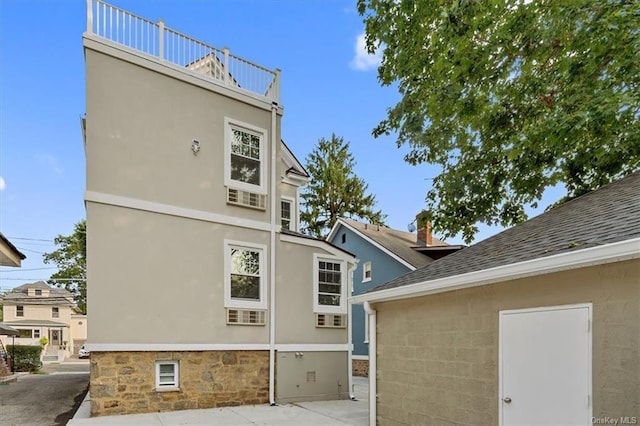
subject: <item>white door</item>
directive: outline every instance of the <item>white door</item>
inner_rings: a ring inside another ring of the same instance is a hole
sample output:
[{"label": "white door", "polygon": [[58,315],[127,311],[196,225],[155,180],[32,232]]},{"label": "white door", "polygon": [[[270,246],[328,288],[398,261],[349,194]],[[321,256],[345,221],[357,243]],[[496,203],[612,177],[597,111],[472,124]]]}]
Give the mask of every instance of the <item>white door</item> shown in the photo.
[{"label": "white door", "polygon": [[591,423],[591,304],[584,304],[506,311],[500,311],[499,417],[502,425],[583,425]]}]

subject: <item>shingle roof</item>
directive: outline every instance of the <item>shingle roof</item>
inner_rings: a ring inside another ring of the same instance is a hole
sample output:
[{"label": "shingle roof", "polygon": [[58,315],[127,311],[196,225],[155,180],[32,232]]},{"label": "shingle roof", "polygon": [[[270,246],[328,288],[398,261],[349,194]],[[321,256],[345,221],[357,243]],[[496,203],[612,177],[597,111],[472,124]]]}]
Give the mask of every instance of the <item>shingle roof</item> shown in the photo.
[{"label": "shingle roof", "polygon": [[640,170],[620,180],[576,198],[527,221],[434,262],[420,269],[407,273],[372,290],[378,291],[502,266],[640,237]]},{"label": "shingle roof", "polygon": [[[1,298],[6,303],[16,304],[23,303],[27,304],[50,305],[65,305],[76,306],[73,302],[73,295],[65,289],[51,287],[41,281],[24,284],[15,288],[10,292],[6,294]],[[50,291],[49,296],[28,296],[28,288],[48,290]]]},{"label": "shingle roof", "polygon": [[[420,268],[433,262],[431,258],[413,249],[417,245],[416,234],[401,231],[383,226],[366,224],[351,219],[341,218],[340,220],[385,248],[416,268]],[[447,244],[433,237],[433,246],[447,246]]]},{"label": "shingle roof", "polygon": [[283,228],[281,230],[281,234],[286,235],[297,237],[305,239],[317,241],[326,244],[351,256],[355,258],[356,256],[352,253],[324,239],[314,237],[309,235]]},{"label": "shingle roof", "polygon": [[27,259],[26,258],[26,256],[17,249],[1,232],[0,235],[0,240],[1,240],[12,250],[16,253],[21,260]]}]

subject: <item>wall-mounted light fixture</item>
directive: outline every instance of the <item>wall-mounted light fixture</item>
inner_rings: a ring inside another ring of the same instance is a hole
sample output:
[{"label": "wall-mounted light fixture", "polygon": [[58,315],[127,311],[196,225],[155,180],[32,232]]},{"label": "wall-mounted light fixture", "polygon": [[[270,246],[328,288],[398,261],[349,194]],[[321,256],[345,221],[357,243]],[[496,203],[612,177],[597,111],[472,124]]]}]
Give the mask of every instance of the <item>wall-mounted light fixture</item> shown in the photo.
[{"label": "wall-mounted light fixture", "polygon": [[199,151],[200,149],[200,143],[198,140],[194,139],[192,142],[192,144],[191,148],[195,156]]}]

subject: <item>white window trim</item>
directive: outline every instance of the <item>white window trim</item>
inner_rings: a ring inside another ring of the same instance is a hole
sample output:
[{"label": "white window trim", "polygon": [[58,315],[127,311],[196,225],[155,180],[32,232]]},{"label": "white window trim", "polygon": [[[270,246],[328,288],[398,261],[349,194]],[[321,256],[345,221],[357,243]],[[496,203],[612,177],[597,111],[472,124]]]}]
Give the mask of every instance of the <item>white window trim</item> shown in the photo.
[{"label": "white window trim", "polygon": [[[179,360],[157,360],[155,363],[155,385],[156,391],[174,391],[179,390],[180,381],[180,377]],[[174,384],[170,385],[160,385],[160,365],[174,365]]]},{"label": "white window trim", "polygon": [[[265,244],[261,244],[224,239],[224,308],[231,308],[254,309],[267,309],[267,275],[266,265],[267,247]],[[260,297],[259,301],[240,300],[231,299],[231,251],[232,247],[241,249],[258,250],[261,252],[259,261],[260,269]]]},{"label": "white window trim", "polygon": [[[267,172],[268,162],[266,156],[267,134],[267,130],[241,121],[225,117],[224,120],[224,160],[225,186],[262,194],[267,194]],[[237,128],[260,136],[260,186],[237,181],[231,179],[231,156],[232,128]]]},{"label": "white window trim", "polygon": [[[296,200],[295,198],[286,196],[281,196],[281,201],[290,203],[290,210],[291,214],[290,221],[290,230],[293,231],[298,232],[298,216]],[[282,219],[282,212],[280,208],[280,219]]]},{"label": "white window trim", "polygon": [[[370,261],[363,263],[362,273],[363,275],[362,281],[363,283],[370,282],[372,279],[372,262]],[[367,266],[370,273],[370,277],[366,277]]]},{"label": "white window trim", "polygon": [[[52,307],[51,310],[51,317],[54,318],[60,318],[60,308],[58,307]],[[57,311],[54,310],[57,309]]]},{"label": "white window trim", "polygon": [[[347,265],[343,258],[329,255],[317,254],[317,253],[313,255],[313,304],[314,313],[347,314],[347,276],[348,272],[346,268]],[[340,306],[331,306],[319,305],[318,301],[319,285],[318,274],[320,261],[326,261],[341,264],[341,291]]]}]

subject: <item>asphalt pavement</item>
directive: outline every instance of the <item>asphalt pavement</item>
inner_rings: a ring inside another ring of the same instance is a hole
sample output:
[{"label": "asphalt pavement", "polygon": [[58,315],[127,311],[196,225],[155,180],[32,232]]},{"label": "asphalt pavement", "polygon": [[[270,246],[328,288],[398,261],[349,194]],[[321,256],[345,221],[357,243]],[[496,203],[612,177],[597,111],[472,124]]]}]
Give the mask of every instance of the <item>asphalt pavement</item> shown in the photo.
[{"label": "asphalt pavement", "polygon": [[19,374],[17,382],[0,384],[0,425],[65,425],[72,418],[83,399],[88,388],[89,376],[89,363],[84,361],[47,364],[42,368],[46,374]]}]

